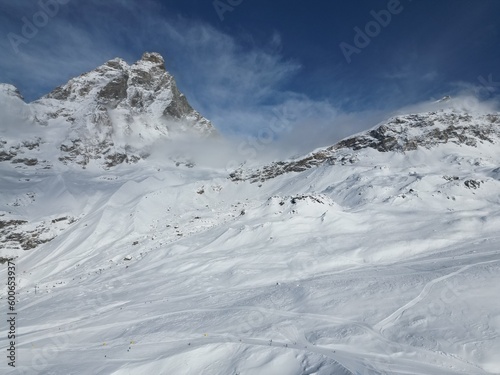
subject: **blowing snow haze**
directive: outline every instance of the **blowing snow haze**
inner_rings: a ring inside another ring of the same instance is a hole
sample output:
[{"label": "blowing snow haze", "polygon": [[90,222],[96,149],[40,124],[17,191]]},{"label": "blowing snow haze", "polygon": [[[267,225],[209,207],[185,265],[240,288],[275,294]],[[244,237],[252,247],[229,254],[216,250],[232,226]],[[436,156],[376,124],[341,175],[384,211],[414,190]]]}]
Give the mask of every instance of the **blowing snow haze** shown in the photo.
[{"label": "blowing snow haze", "polygon": [[0,114],[0,277],[7,285],[0,292],[0,312],[8,324],[0,343],[4,355],[0,362],[0,374],[331,375],[413,374],[483,375],[500,373],[500,304],[497,291],[500,280],[500,117],[498,102],[498,2],[443,1],[436,3],[392,0],[303,4],[255,1],[80,1],[46,0],[20,3],[1,1]]}]

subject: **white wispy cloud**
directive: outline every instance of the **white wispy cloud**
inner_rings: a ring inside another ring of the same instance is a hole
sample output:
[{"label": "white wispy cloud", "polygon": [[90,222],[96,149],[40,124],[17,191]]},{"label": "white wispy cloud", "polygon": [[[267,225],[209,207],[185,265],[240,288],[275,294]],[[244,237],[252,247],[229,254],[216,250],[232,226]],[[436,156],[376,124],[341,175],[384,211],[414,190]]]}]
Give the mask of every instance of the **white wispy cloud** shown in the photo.
[{"label": "white wispy cloud", "polygon": [[[94,0],[72,0],[31,39],[16,54],[7,38],[0,38],[0,49],[4,52],[0,61],[0,77],[11,83],[19,83],[22,93],[32,97],[42,89],[47,91],[75,76],[92,69],[110,59],[119,56],[131,63],[138,59],[144,51],[157,51],[164,55],[167,67],[175,76],[179,86],[194,107],[211,120],[223,134],[248,141],[252,137],[260,142],[258,152],[278,157],[307,152],[314,148],[331,144],[342,138],[371,127],[396,111],[389,103],[385,109],[349,113],[338,109],[344,100],[351,103],[358,99],[351,97],[339,98],[336,104],[326,99],[317,100],[305,94],[286,90],[287,85],[303,68],[300,62],[283,56],[283,44],[287,42],[278,31],[271,32],[267,40],[254,41],[251,35],[226,33],[206,23],[173,14],[165,17],[167,12],[153,1],[112,0],[105,2]],[[430,85],[439,75],[430,65],[420,69],[416,64],[406,63],[387,71],[385,77],[391,85],[376,88],[378,97],[389,101],[397,94],[410,96],[416,85]],[[37,4],[19,6],[13,21],[0,27],[4,36],[9,32],[21,33],[21,19],[23,15],[31,16],[37,9]],[[466,90],[484,90],[478,85]],[[463,95],[462,90],[451,90]]]}]

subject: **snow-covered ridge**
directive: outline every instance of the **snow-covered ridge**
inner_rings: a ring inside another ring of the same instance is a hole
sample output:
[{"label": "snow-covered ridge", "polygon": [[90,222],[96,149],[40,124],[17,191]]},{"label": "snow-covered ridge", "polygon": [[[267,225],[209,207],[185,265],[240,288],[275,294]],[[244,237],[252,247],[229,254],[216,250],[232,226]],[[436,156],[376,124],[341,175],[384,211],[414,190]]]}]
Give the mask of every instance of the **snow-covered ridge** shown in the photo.
[{"label": "snow-covered ridge", "polygon": [[[10,105],[0,108],[2,114],[11,117],[0,130],[0,161],[10,161],[18,159],[30,160],[29,164],[35,165],[45,160],[51,161],[46,166],[61,162],[65,164],[78,164],[84,167],[90,164],[110,168],[124,162],[133,163],[148,156],[148,146],[159,140],[188,136],[203,137],[215,135],[216,131],[210,122],[190,106],[185,96],[178,90],[173,76],[166,71],[163,57],[156,53],[145,53],[140,60],[130,66],[120,58],[113,59],[93,70],[74,78],[33,103],[25,104],[17,88],[10,85],[0,84],[0,98],[3,102],[8,101]],[[48,145],[43,150],[23,149],[23,142],[33,142],[33,133],[44,133],[36,143]],[[19,128],[26,130],[15,136],[8,137],[8,129]]]},{"label": "snow-covered ridge", "polygon": [[398,116],[378,125],[371,130],[347,138],[334,145],[317,150],[303,157],[293,160],[276,162],[255,171],[249,171],[237,170],[230,175],[233,180],[244,180],[248,179],[254,182],[267,180],[289,172],[301,172],[325,163],[334,164],[353,164],[359,159],[358,155],[362,150],[373,149],[382,152],[392,152],[403,153],[412,151],[422,148],[429,149],[448,143],[472,147],[476,147],[480,144],[485,143],[493,144],[500,142],[500,114],[476,114],[463,111],[451,110],[442,110],[437,112],[430,112]]},{"label": "snow-covered ridge", "polygon": [[444,111],[400,116],[396,117],[368,132],[359,136],[348,138],[338,143],[337,148],[349,148],[356,150],[370,147],[382,152],[394,151],[402,152],[415,150],[419,147],[430,148],[447,142],[477,147],[478,143],[486,142],[493,143],[500,138],[500,114],[476,115],[465,112],[461,113]]},{"label": "snow-covered ridge", "polygon": [[0,95],[2,95],[6,97],[12,97],[17,98],[23,100],[23,98],[18,89],[14,86],[9,84],[1,83],[0,84]]}]

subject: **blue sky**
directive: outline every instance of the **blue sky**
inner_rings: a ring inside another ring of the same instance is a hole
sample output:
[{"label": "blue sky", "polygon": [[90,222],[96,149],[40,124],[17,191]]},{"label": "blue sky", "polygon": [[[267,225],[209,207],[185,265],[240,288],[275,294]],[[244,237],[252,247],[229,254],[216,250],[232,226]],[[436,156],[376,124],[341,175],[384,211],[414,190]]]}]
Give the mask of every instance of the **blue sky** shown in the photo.
[{"label": "blue sky", "polygon": [[[132,63],[145,51],[158,51],[165,57],[167,69],[175,76],[179,86],[193,105],[225,133],[254,133],[277,117],[299,130],[297,134],[301,138],[305,129],[317,133],[319,138],[327,131],[330,138],[339,138],[373,125],[387,114],[399,108],[446,95],[474,94],[483,99],[496,98],[500,79],[500,0],[349,0],[308,2],[289,0],[175,0],[46,0],[20,1],[0,0],[0,81],[15,84],[28,101],[34,100],[72,77],[94,68],[112,58],[119,56]],[[22,30],[26,20],[40,24],[35,30]],[[51,13],[45,18],[39,12]]]}]

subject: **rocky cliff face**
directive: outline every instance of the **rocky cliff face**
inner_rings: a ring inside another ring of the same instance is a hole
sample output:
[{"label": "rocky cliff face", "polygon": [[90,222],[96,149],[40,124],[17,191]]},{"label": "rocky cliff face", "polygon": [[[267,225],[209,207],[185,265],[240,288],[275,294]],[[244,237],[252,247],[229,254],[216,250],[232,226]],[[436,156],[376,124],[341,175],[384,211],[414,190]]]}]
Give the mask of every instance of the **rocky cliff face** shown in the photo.
[{"label": "rocky cliff face", "polygon": [[[10,120],[12,124],[22,122],[27,127],[32,126],[36,128],[29,134],[41,133],[42,135],[32,139],[24,139],[10,140],[0,134],[0,161],[26,160],[20,163],[27,166],[43,163],[41,154],[36,152],[42,144],[50,144],[57,149],[57,160],[65,164],[77,164],[83,167],[94,163],[108,169],[124,162],[133,163],[148,156],[148,147],[159,139],[172,139],[185,136],[205,137],[215,135],[216,131],[210,122],[191,107],[185,96],[178,90],[173,76],[166,71],[162,56],[156,53],[145,53],[140,60],[130,66],[120,58],[111,60],[92,71],[74,78],[33,103],[25,104],[16,88],[9,85],[2,85],[1,96],[15,103],[14,107],[3,108],[1,112],[20,112],[19,108],[23,108],[23,113]],[[46,131],[40,132],[40,126],[46,127]],[[49,168],[51,163],[47,162],[45,166]],[[23,146],[27,141],[28,147]]]},{"label": "rocky cliff face", "polygon": [[359,151],[373,149],[379,152],[387,152],[404,153],[423,148],[429,149],[448,143],[472,147],[477,147],[483,143],[491,144],[500,142],[500,114],[476,114],[454,110],[439,110],[441,111],[407,115],[395,117],[379,125],[373,129],[345,139],[332,146],[318,150],[304,157],[293,160],[276,162],[254,171],[237,170],[230,175],[233,180],[249,180],[253,182],[264,181],[289,172],[301,172],[325,163],[336,164],[353,164],[357,162]]}]

